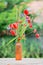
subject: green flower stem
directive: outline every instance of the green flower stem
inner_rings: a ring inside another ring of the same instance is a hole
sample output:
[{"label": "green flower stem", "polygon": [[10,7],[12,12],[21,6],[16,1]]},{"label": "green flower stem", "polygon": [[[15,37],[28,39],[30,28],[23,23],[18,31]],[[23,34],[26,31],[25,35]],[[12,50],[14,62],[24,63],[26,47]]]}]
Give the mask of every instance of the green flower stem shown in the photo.
[{"label": "green flower stem", "polygon": [[18,38],[16,37],[14,38],[8,42],[6,46],[7,46],[12,42]]},{"label": "green flower stem", "polygon": [[21,34],[22,36],[25,32],[27,27],[28,27],[28,24],[25,28],[24,30],[23,28]]}]

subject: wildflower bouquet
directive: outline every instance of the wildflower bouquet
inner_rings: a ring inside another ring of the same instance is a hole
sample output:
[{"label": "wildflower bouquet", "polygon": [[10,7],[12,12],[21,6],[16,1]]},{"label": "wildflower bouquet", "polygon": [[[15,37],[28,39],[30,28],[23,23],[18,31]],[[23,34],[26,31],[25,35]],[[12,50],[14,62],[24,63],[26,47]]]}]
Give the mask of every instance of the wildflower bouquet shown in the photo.
[{"label": "wildflower bouquet", "polygon": [[[9,31],[12,36],[16,36],[9,42],[8,43],[8,44],[15,40],[16,40],[16,44],[17,42],[16,47],[16,58],[17,60],[21,60],[22,58],[22,47],[20,43],[21,40],[25,38],[25,32],[27,28],[27,27],[32,28],[33,27],[31,19],[30,15],[29,17],[30,14],[28,10],[24,10],[22,15],[21,19],[20,19],[14,23],[11,24],[7,27],[9,27]],[[35,30],[34,28],[33,33],[35,33],[36,38],[39,38],[40,36],[37,32],[36,28]],[[23,17],[23,18],[22,19],[22,17]]]}]

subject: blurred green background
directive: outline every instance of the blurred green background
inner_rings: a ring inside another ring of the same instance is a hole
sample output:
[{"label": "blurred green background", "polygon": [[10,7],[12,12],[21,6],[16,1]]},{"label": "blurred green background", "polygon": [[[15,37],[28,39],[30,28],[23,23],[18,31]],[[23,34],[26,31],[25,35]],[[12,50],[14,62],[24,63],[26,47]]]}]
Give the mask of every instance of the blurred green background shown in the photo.
[{"label": "blurred green background", "polygon": [[[18,20],[18,12],[20,11],[20,12],[23,12],[24,9],[26,9],[27,7],[26,5],[27,5],[27,1],[29,3],[36,0],[17,0],[15,1],[15,0],[0,0],[0,58],[4,58],[5,57],[5,58],[12,58],[15,57],[15,45],[16,44],[14,40],[11,44],[8,45],[7,47],[6,45],[13,38],[13,36],[9,35],[8,31],[7,31],[7,27],[9,24],[16,22]],[[43,58],[43,24],[42,24],[40,26],[37,23],[33,23],[33,28],[35,29],[35,28],[37,29],[41,36],[40,36],[40,39],[36,39],[33,33],[30,33],[32,31],[32,29],[27,28],[26,32],[25,32],[25,35],[26,35],[26,40],[25,41],[23,40],[21,42],[22,43],[23,55],[22,55],[24,58],[29,58],[30,57],[30,58]],[[33,19],[35,16],[33,16]],[[28,34],[29,32],[30,34]],[[19,9],[19,8],[21,8]],[[22,4],[23,3],[23,4]],[[16,13],[17,13],[17,14]],[[28,35],[27,34],[28,34]]]}]

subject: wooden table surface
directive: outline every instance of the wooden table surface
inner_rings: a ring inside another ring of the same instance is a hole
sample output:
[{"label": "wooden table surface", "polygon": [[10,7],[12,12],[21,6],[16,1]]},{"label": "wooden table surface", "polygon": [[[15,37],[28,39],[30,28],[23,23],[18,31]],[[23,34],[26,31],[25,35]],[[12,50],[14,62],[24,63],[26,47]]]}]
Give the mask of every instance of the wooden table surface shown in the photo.
[{"label": "wooden table surface", "polygon": [[22,60],[18,61],[15,60],[15,58],[0,58],[0,65],[43,65],[43,57],[42,59],[38,58],[39,59],[31,58],[23,58]]}]

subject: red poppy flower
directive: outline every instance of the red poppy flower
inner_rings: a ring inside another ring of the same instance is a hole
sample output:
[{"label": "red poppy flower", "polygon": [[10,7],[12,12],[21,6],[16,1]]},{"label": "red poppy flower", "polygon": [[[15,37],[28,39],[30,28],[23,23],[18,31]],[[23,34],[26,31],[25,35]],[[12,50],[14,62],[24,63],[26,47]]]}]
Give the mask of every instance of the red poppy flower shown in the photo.
[{"label": "red poppy flower", "polygon": [[9,27],[12,28],[14,28],[12,23],[11,25],[10,23]]},{"label": "red poppy flower", "polygon": [[24,14],[27,15],[29,14],[29,11],[28,10],[24,10]]},{"label": "red poppy flower", "polygon": [[40,36],[37,32],[35,35],[36,38],[39,38]]},{"label": "red poppy flower", "polygon": [[29,21],[28,19],[28,23],[31,23],[30,19]]},{"label": "red poppy flower", "polygon": [[32,28],[32,23],[31,24],[30,22],[29,27]]},{"label": "red poppy flower", "polygon": [[34,29],[33,33],[36,33],[37,31],[38,30]]},{"label": "red poppy flower", "polygon": [[13,26],[15,29],[18,29],[18,23],[14,23]]},{"label": "red poppy flower", "polygon": [[16,35],[16,32],[14,30],[10,30],[11,35],[14,36]]}]

